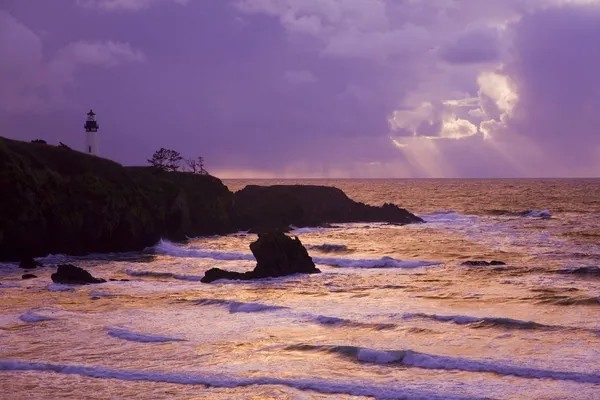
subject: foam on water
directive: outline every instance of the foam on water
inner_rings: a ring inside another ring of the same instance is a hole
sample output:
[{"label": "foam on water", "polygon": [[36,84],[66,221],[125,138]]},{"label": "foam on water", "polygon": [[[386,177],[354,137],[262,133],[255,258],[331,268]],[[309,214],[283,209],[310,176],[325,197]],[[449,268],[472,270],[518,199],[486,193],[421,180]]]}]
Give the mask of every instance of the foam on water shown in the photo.
[{"label": "foam on water", "polygon": [[381,399],[396,399],[400,398],[430,400],[471,400],[480,399],[479,397],[457,396],[436,393],[424,390],[418,390],[400,387],[395,384],[375,385],[369,382],[354,382],[350,383],[331,380],[294,378],[282,378],[266,376],[248,377],[232,374],[192,372],[171,372],[140,370],[122,370],[64,364],[35,363],[12,360],[0,360],[0,371],[30,371],[49,372],[84,376],[99,379],[115,379],[125,381],[145,381],[220,388],[230,388],[245,387],[253,385],[281,385],[304,391],[312,391],[327,394],[343,394],[375,397]]},{"label": "foam on water", "polygon": [[184,341],[183,339],[175,338],[164,336],[149,334],[133,332],[125,329],[119,328],[112,328],[108,330],[108,335],[117,338],[129,341],[144,343],[158,343],[173,342]]},{"label": "foam on water", "polygon": [[200,248],[193,246],[180,246],[166,240],[161,240],[158,244],[153,247],[153,249],[156,253],[166,255],[177,257],[204,258],[227,261],[232,260],[255,260],[254,256],[250,253],[226,252],[214,251]]},{"label": "foam on water", "polygon": [[0,285],[0,289],[18,288],[22,286],[20,284],[12,283],[3,283],[1,284]]},{"label": "foam on water", "polygon": [[30,311],[23,314],[19,317],[23,322],[30,323],[34,323],[38,322],[55,320],[57,318],[50,317],[35,313],[36,312]]}]

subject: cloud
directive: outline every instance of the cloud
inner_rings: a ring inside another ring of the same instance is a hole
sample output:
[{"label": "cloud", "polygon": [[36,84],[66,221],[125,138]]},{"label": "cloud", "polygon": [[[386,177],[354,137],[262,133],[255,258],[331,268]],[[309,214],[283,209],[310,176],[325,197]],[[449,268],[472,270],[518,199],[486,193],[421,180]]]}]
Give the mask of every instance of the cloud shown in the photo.
[{"label": "cloud", "polygon": [[312,83],[317,81],[316,77],[309,71],[290,70],[285,72],[284,77],[287,81],[293,84],[299,84]]},{"label": "cloud", "polygon": [[32,112],[44,112],[57,107],[65,106],[67,101],[64,91],[75,82],[75,73],[85,67],[114,67],[124,62],[142,62],[145,58],[141,52],[133,49],[129,44],[109,41],[105,42],[95,42],[75,41],[60,49],[47,61],[43,56],[43,50],[41,38],[7,12],[0,10],[0,54],[4,61],[0,67],[0,100],[0,110],[13,113]]},{"label": "cloud", "polygon": [[182,5],[187,5],[190,0],[76,0],[76,3],[80,6],[86,8],[95,8],[106,11],[125,10],[132,11],[136,11],[160,4],[171,3]]},{"label": "cloud", "polygon": [[586,4],[571,4],[560,7],[546,9],[526,16],[514,25],[513,59],[502,69],[502,76],[513,84],[514,96],[502,86],[491,82],[488,88],[481,87],[497,100],[497,106],[502,112],[508,108],[512,110],[504,119],[490,126],[490,131],[500,139],[510,141],[515,134],[526,137],[546,152],[551,162],[567,167],[585,164],[595,160],[600,143],[600,113],[596,112],[600,104],[600,54],[594,44],[600,42],[600,3],[590,2]]},{"label": "cloud", "polygon": [[443,61],[453,64],[488,63],[494,63],[499,62],[501,58],[500,35],[498,28],[488,26],[476,29],[470,29],[462,33],[453,41],[442,46],[440,50],[440,56]]}]

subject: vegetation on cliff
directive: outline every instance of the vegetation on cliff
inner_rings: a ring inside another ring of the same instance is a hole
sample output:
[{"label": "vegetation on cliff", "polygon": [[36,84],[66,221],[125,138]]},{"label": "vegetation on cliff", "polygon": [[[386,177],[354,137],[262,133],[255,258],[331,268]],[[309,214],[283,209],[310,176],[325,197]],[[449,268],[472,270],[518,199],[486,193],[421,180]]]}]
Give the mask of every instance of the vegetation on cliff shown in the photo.
[{"label": "vegetation on cliff", "polygon": [[220,180],[208,175],[196,175],[179,172],[162,172],[147,168],[126,168],[115,162],[64,148],[37,143],[28,143],[0,138],[0,186],[2,193],[0,200],[0,260],[12,260],[60,253],[77,254],[139,250],[154,244],[162,237],[177,239],[205,234],[225,233],[231,229],[229,218],[232,194]]}]

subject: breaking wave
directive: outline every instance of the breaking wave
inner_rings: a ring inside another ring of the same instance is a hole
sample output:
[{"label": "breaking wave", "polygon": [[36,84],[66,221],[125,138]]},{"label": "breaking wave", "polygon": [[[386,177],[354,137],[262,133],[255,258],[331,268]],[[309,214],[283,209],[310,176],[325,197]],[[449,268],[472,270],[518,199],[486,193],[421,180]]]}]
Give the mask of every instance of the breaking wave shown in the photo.
[{"label": "breaking wave", "polygon": [[247,313],[269,311],[275,311],[285,309],[288,307],[267,305],[259,303],[247,303],[230,300],[222,299],[199,299],[197,300],[192,300],[194,304],[209,306],[214,305],[227,307],[230,313]]},{"label": "breaking wave", "polygon": [[359,259],[337,258],[331,258],[311,257],[316,264],[321,264],[335,267],[346,268],[416,268],[420,267],[438,265],[443,264],[440,262],[435,262],[411,260],[398,260],[391,257],[383,257],[379,259]]},{"label": "breaking wave", "polygon": [[158,272],[152,271],[134,270],[126,269],[126,274],[137,277],[167,278],[179,280],[192,281],[199,281],[204,277],[197,275],[192,275],[178,274],[167,272]]},{"label": "breaking wave", "polygon": [[168,337],[150,334],[138,333],[129,331],[125,329],[117,328],[112,328],[108,330],[108,335],[117,338],[124,340],[137,342],[144,343],[159,343],[172,342],[185,341],[182,339]]},{"label": "breaking wave", "polygon": [[144,381],[219,388],[229,388],[244,387],[254,385],[280,385],[306,391],[312,391],[325,394],[342,394],[375,397],[381,399],[396,399],[401,398],[439,400],[471,400],[480,399],[480,397],[457,396],[436,393],[425,390],[420,390],[390,387],[390,385],[375,385],[365,382],[359,382],[351,383],[338,381],[318,379],[286,378],[281,378],[266,376],[248,377],[232,374],[204,373],[200,372],[174,372],[139,370],[122,370],[63,364],[38,363],[9,360],[0,360],[0,371],[38,371],[77,375],[100,379],[115,379],[123,381]]},{"label": "breaking wave", "polygon": [[518,329],[531,330],[535,329],[548,330],[565,330],[578,329],[568,327],[548,325],[530,321],[526,321],[508,318],[496,317],[478,317],[459,315],[442,315],[419,313],[413,313],[411,314],[405,314],[403,319],[414,319],[418,318],[434,320],[440,322],[450,322],[459,325],[469,325],[473,327],[489,327],[509,329]]},{"label": "breaking wave", "polygon": [[177,257],[204,258],[227,261],[232,260],[255,260],[254,256],[249,253],[227,252],[214,251],[203,249],[193,246],[188,247],[180,246],[166,240],[161,240],[158,244],[153,247],[153,249],[156,253],[166,255]]},{"label": "breaking wave", "polygon": [[546,379],[596,384],[600,383],[600,375],[591,373],[568,372],[507,365],[493,362],[471,360],[459,357],[439,356],[416,352],[411,350],[394,350],[388,351],[350,346],[318,346],[301,344],[289,346],[285,349],[295,351],[317,351],[338,354],[352,359],[357,362],[381,364],[396,364],[426,369],[447,370],[455,370],[469,372],[475,372],[494,373],[505,376],[512,376],[533,379]]},{"label": "breaking wave", "polygon": [[330,326],[346,327],[357,328],[368,328],[378,330],[382,330],[393,329],[397,328],[397,325],[392,323],[369,323],[354,321],[342,318],[319,315],[311,318],[313,321],[321,325]]}]

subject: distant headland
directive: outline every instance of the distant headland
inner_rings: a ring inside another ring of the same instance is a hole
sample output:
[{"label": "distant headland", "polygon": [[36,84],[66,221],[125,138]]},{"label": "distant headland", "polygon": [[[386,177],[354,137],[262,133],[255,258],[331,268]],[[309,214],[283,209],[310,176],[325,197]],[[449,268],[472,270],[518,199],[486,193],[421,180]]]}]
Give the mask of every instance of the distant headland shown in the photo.
[{"label": "distant headland", "polygon": [[189,172],[171,171],[158,167],[126,167],[107,159],[73,150],[65,145],[53,146],[41,140],[25,142],[0,137],[0,186],[3,190],[0,202],[0,261],[13,261],[52,254],[84,255],[90,253],[137,251],[156,244],[161,238],[184,242],[188,237],[231,233],[242,230],[258,231],[277,230],[286,231],[291,226],[320,226],[332,223],[361,222],[387,222],[401,224],[424,222],[418,217],[392,204],[376,207],[352,201],[338,187],[285,185],[263,187],[249,186],[233,194],[219,179],[208,174],[202,165],[194,164],[195,168]]}]

